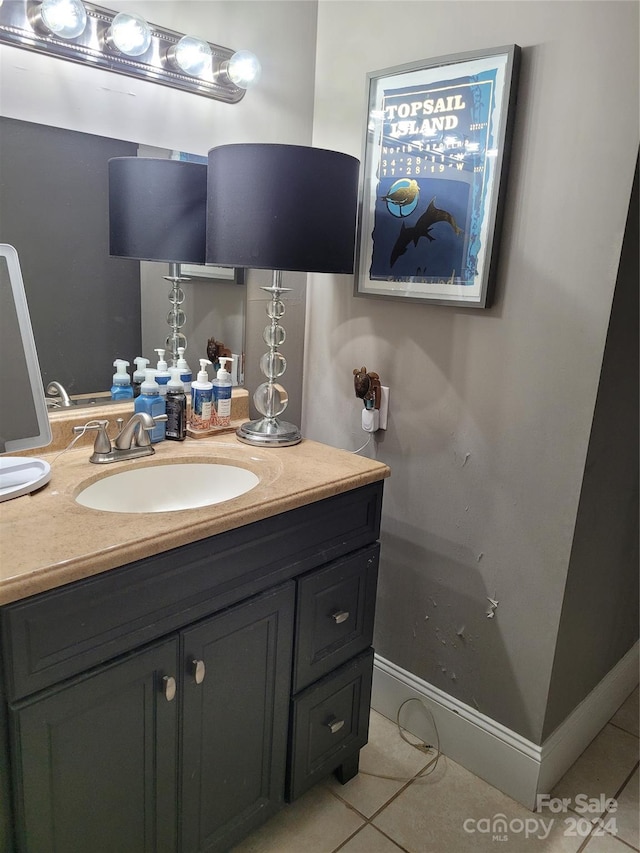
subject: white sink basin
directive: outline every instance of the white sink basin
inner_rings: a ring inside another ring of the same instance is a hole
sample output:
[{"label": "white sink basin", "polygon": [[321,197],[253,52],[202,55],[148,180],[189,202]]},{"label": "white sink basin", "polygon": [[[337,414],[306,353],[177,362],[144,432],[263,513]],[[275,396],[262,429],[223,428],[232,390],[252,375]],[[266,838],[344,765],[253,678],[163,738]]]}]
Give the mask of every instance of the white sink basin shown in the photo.
[{"label": "white sink basin", "polygon": [[132,513],[150,513],[183,510],[216,504],[233,499],[249,491],[259,483],[259,479],[253,472],[238,466],[214,463],[177,463],[136,468],[108,475],[81,490],[75,498],[76,502],[85,507],[109,512]]}]

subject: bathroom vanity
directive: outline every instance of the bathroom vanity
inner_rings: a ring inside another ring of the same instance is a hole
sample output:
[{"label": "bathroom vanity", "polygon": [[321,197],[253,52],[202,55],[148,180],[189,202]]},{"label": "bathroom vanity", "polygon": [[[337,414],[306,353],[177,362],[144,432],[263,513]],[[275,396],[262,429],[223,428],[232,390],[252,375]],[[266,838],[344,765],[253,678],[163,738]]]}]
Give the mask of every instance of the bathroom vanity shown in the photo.
[{"label": "bathroom vanity", "polygon": [[373,660],[372,641],[383,481],[390,472],[385,465],[309,441],[283,450],[258,450],[225,437],[169,447],[160,444],[154,464],[213,457],[225,464],[244,465],[257,473],[261,483],[249,492],[223,504],[174,513],[132,514],[101,512],[81,507],[73,500],[79,489],[107,472],[90,470],[86,449],[71,451],[54,464],[52,482],[39,492],[0,506],[2,557],[0,607],[3,676],[0,688],[0,848],[33,853],[160,853],[226,851],[275,812],[333,771],[343,783],[357,774],[359,749],[366,744]]}]

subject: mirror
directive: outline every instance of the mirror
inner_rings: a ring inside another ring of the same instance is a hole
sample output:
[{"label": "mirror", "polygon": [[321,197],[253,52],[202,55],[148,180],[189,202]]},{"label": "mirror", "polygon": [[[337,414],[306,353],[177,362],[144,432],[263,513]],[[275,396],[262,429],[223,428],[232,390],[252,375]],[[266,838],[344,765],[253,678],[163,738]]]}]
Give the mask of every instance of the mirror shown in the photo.
[{"label": "mirror", "polygon": [[[0,360],[10,369],[0,372],[0,396],[3,401],[11,400],[10,404],[0,405],[0,453],[20,451],[47,446],[52,439],[40,379],[37,353],[32,332],[18,256],[12,245],[0,244]],[[22,393],[16,393],[16,389],[21,389]]]},{"label": "mirror", "polygon": [[[0,232],[2,240],[16,247],[20,259],[44,386],[54,380],[60,382],[71,395],[96,395],[110,388],[115,358],[124,358],[132,364],[135,357],[142,354],[154,367],[157,359],[154,348],[163,347],[169,328],[167,324],[169,283],[162,278],[168,274],[168,265],[111,258],[108,253],[108,206],[107,159],[119,156],[172,156],[168,150],[2,117],[0,121]],[[195,375],[200,357],[205,357],[208,338],[214,337],[234,352],[244,353],[245,286],[202,276],[184,284],[186,322],[183,329],[188,341],[187,359]]]}]

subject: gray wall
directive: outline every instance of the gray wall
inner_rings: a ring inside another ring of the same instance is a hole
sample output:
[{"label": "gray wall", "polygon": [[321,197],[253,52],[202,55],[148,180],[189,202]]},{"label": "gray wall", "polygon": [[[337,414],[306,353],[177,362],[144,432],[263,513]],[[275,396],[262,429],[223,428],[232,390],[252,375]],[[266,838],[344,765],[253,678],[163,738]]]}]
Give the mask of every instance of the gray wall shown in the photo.
[{"label": "gray wall", "polygon": [[606,674],[638,638],[639,565],[638,538],[639,403],[638,332],[639,301],[638,288],[639,274],[638,251],[639,217],[638,173],[637,166],[609,327],[583,482],[562,610],[543,735],[548,735]]},{"label": "gray wall", "polygon": [[[320,2],[313,143],[361,156],[366,72],[410,61],[516,42],[524,49],[495,302],[487,311],[355,298],[350,277],[309,277],[303,427],[308,436],[348,449],[363,444],[359,404],[353,395],[352,368],[364,364],[392,388],[389,429],[368,452],[391,465],[385,496],[375,649],[385,658],[537,743],[542,736],[582,481],[638,145],[638,5],[624,2]],[[604,636],[600,642],[610,648],[600,661],[612,662],[620,647]],[[614,596],[622,614],[633,606],[617,587]],[[500,601],[493,619],[487,619],[488,597]],[[587,664],[586,682],[599,677]]]}]

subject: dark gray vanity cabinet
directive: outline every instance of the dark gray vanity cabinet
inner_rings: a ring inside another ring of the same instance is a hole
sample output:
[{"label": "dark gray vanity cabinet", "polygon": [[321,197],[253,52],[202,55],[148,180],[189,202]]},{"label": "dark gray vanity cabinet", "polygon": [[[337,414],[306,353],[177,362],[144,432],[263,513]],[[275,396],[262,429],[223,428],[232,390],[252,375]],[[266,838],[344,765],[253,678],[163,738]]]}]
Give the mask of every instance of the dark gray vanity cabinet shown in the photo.
[{"label": "dark gray vanity cabinet", "polygon": [[373,625],[382,483],[374,483],[0,608],[3,666],[0,688],[0,839],[8,850],[27,853],[192,853],[227,850],[282,806],[334,770],[343,782],[357,772],[359,749],[366,743],[373,655],[370,645]]},{"label": "dark gray vanity cabinet", "polygon": [[15,718],[17,775],[23,814],[23,847],[31,853],[140,851],[159,853],[223,850],[281,806],[285,771],[288,690],[293,628],[293,582],[272,593],[258,596],[195,625],[175,637],[28,702],[13,712]]},{"label": "dark gray vanity cabinet", "polygon": [[[288,705],[293,626],[293,583],[289,582],[275,592],[257,597],[187,630],[181,636],[182,656],[190,671],[185,682],[183,696],[180,832],[182,853],[206,850],[225,850],[276,811],[282,805],[286,763]],[[203,667],[199,684],[198,666]]]},{"label": "dark gray vanity cabinet", "polygon": [[39,853],[63,850],[75,853],[110,853],[132,849],[146,853],[169,853],[176,849],[176,799],[178,702],[165,699],[162,679],[175,677],[177,669],[177,641],[173,639],[56,690],[19,706],[12,712],[15,743],[13,755],[17,806],[16,822],[18,848]]}]

